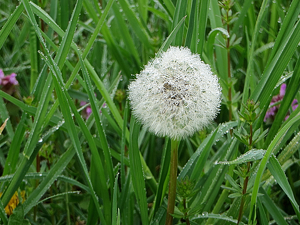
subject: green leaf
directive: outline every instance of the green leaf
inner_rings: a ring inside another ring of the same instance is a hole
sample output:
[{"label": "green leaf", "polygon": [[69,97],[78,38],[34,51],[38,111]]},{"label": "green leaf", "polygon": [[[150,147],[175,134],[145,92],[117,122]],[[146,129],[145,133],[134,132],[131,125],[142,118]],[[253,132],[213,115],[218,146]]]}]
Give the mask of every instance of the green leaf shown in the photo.
[{"label": "green leaf", "polygon": [[281,167],[281,166],[278,161],[274,155],[271,155],[269,162],[267,165],[267,166],[271,173],[286,195],[287,195],[291,202],[298,217],[299,220],[300,218],[299,206],[295,199],[293,192],[287,179],[284,172]]},{"label": "green leaf", "polygon": [[286,88],[286,92],[283,99],[281,103],[278,111],[273,122],[266,140],[265,145],[266,146],[269,144],[275,135],[282,123],[282,122],[286,116],[289,109],[299,89],[300,77],[300,60],[299,58],[294,68],[294,72],[291,79]]},{"label": "green leaf", "polygon": [[32,208],[32,207],[36,205],[39,200],[49,188],[49,184],[50,186],[62,172],[71,160],[75,154],[74,148],[71,147],[62,155],[58,161],[51,169],[47,175],[40,184],[29,196],[26,200],[23,205],[24,207],[24,214],[26,215]]},{"label": "green leaf", "polygon": [[90,77],[80,54],[79,52],[79,58],[81,63],[82,73],[83,73],[84,79],[87,85],[87,89],[92,111],[94,115],[96,125],[100,139],[101,143],[101,146],[103,150],[105,159],[106,167],[109,176],[110,186],[111,190],[113,187],[113,183],[114,179],[112,161],[107,141],[101,122],[99,108],[97,108],[97,101],[95,95],[93,91],[94,89],[91,82]]},{"label": "green leaf", "polygon": [[[176,29],[175,28],[180,22],[179,20],[184,17],[185,17],[186,13],[187,1],[185,0],[178,0],[176,3],[175,13],[173,18],[172,29]],[[179,28],[174,41],[173,41],[172,45],[179,46],[183,45],[182,44],[183,36],[184,26],[183,26]]]},{"label": "green leaf", "polygon": [[[209,213],[205,213],[205,212],[201,214],[196,216],[191,219],[193,221],[197,221],[199,219],[208,218],[212,218],[221,220],[225,222],[226,221],[237,224],[237,220],[232,218],[233,217],[229,217],[225,215],[215,214]],[[243,225],[245,223],[241,222],[239,224]]]},{"label": "green leaf", "polygon": [[21,144],[23,140],[25,132],[24,122],[25,122],[26,117],[27,117],[25,113],[23,112],[21,119],[16,130],[15,135],[12,141],[5,164],[2,176],[9,174],[11,174],[15,172],[16,166],[17,164],[20,151]]},{"label": "green leaf", "polygon": [[265,207],[265,208],[271,215],[276,222],[276,224],[284,225],[288,225],[288,224],[285,220],[278,208],[274,203],[270,197],[269,197],[267,192],[262,188],[260,188],[260,192],[264,195],[261,195],[259,198]]},{"label": "green leaf", "polygon": [[165,144],[165,146],[162,153],[161,160],[161,167],[159,177],[158,186],[157,191],[155,197],[155,201],[154,207],[152,213],[152,215],[156,215],[156,213],[163,202],[163,199],[166,192],[166,188],[168,187],[169,180],[168,173],[170,165],[169,164],[171,155],[170,146],[170,141],[167,137]]},{"label": "green leaf", "polygon": [[230,175],[226,174],[225,177],[235,190],[241,190],[240,184],[239,186]]},{"label": "green leaf", "polygon": [[117,206],[118,194],[117,196],[118,190],[118,179],[119,175],[117,173],[116,179],[115,177],[113,196],[112,212],[112,220],[111,220],[113,225],[116,224],[117,220],[116,222],[118,216],[117,213],[117,208],[118,210]]},{"label": "green leaf", "polygon": [[254,218],[254,212],[257,198],[258,192],[261,182],[261,178],[264,171],[266,167],[266,165],[271,155],[271,154],[287,133],[292,126],[293,125],[299,125],[300,119],[300,114],[299,114],[293,118],[283,127],[279,130],[277,134],[273,140],[270,144],[259,166],[255,180],[252,193],[251,200],[250,210],[249,219],[251,222]]},{"label": "green leaf", "polygon": [[153,48],[153,47],[150,43],[150,38],[146,31],[141,22],[134,12],[133,11],[129,4],[127,0],[122,0],[124,1],[119,1],[119,5],[120,4],[127,19],[132,28],[133,31],[145,46],[149,48]]},{"label": "green leaf", "polygon": [[[200,8],[199,14],[199,18],[197,22],[195,23],[198,23],[198,28],[195,32],[197,31],[199,33],[198,36],[199,37],[194,38],[195,45],[197,45],[195,48],[196,51],[194,52],[198,52],[202,58],[203,49],[204,43],[205,45],[206,29],[208,17],[208,12],[210,4],[210,1],[208,0],[201,1],[203,0],[200,1],[200,6],[196,8]],[[191,45],[191,49],[193,52],[193,45]],[[196,34],[197,36],[197,33]]]},{"label": "green leaf", "polygon": [[[6,105],[1,97],[0,98],[0,112],[2,123],[4,123],[6,119],[8,119],[9,118],[9,114],[7,109],[6,106]],[[14,132],[10,120],[7,120],[5,128],[10,139],[13,140],[14,136]]]},{"label": "green leaf", "polygon": [[230,37],[228,31],[226,29],[219,27],[218,27],[211,30],[208,35],[207,46],[208,50],[207,51],[207,55],[211,63],[212,62],[214,61],[213,58],[214,50],[213,52],[214,44],[216,41],[216,35],[220,33],[224,35],[228,38]]},{"label": "green leaf", "polygon": [[161,46],[158,52],[157,51],[157,55],[160,55],[162,52],[167,50],[174,39],[175,38],[178,31],[183,24],[185,20],[186,17],[183,17],[178,23],[172,31],[168,37]]},{"label": "green leaf", "polygon": [[220,161],[216,163],[219,164],[224,164],[228,165],[235,164],[240,164],[248,162],[252,162],[263,158],[266,152],[266,150],[258,149],[260,150],[254,149],[252,149],[250,150],[244,154],[240,155],[237,159],[230,161]]},{"label": "green leaf", "polygon": [[15,10],[11,15],[8,20],[2,28],[0,32],[0,49],[1,49],[6,39],[10,33],[13,27],[16,23],[22,13],[24,9],[24,5],[21,3]]},{"label": "green leaf", "polygon": [[[246,77],[243,94],[242,99],[242,103],[245,104],[249,97],[249,90],[253,91],[252,92],[252,96],[249,98],[257,102],[258,99],[253,97],[253,95],[257,94],[257,86],[255,90],[254,91],[254,79],[252,79],[254,68],[254,50],[256,46],[257,38],[259,34],[259,30],[261,29],[263,20],[266,15],[267,10],[266,10],[269,0],[263,0],[260,9],[256,22],[254,30],[252,35],[251,44],[247,58],[248,62],[247,68]],[[242,107],[241,111],[243,112],[244,111],[243,104]],[[249,2],[246,3],[249,4]]]},{"label": "green leaf", "polygon": [[181,172],[178,176],[178,179],[183,179],[186,175],[190,175],[192,172],[196,162],[198,158],[204,150],[206,146],[212,139],[217,140],[229,130],[234,127],[237,126],[237,122],[226,122],[228,123],[220,124],[217,129],[216,127],[217,133],[215,137],[213,137],[214,132],[213,132],[205,138],[194,154],[192,156],[186,164]]},{"label": "green leaf", "polygon": [[131,178],[134,189],[135,194],[140,208],[140,212],[142,221],[142,224],[145,225],[149,224],[148,215],[148,210],[146,194],[145,189],[145,185],[143,173],[143,170],[140,157],[138,145],[138,139],[140,127],[135,121],[134,117],[131,117],[130,129],[130,143],[129,150]]},{"label": "green leaf", "polygon": [[26,219],[24,218],[24,214],[23,205],[19,204],[21,205],[19,205],[14,209],[13,213],[9,218],[8,225],[17,225],[15,224],[22,225],[30,225],[30,222]]}]

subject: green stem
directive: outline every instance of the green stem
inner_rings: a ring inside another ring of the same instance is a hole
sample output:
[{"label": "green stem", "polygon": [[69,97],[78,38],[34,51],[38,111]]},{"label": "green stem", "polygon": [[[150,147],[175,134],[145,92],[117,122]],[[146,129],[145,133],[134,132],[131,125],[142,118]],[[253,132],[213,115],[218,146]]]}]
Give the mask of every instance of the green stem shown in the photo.
[{"label": "green stem", "polygon": [[[187,216],[187,212],[185,212],[184,215],[185,215],[186,225],[190,225],[189,218]],[[186,202],[186,198],[184,198],[183,201],[183,206],[185,210],[187,209]]]},{"label": "green stem", "polygon": [[173,218],[171,214],[175,213],[174,212],[175,205],[176,191],[177,174],[178,156],[178,141],[176,140],[171,140],[171,152],[170,171],[169,190],[168,201],[167,214],[166,223],[164,224],[168,225],[172,225]]}]

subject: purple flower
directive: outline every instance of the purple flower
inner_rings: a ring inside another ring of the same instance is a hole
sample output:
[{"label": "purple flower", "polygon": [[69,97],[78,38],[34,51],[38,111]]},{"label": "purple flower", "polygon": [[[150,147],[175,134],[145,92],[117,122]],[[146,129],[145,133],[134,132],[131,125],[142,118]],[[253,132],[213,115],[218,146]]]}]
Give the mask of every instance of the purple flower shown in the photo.
[{"label": "purple flower", "polygon": [[[92,112],[91,106],[89,105],[88,105],[83,112],[84,115],[86,119],[88,119]],[[83,101],[81,101],[80,104],[80,106],[83,106],[87,104],[87,102]],[[102,106],[102,107],[106,107],[106,103],[105,102]],[[99,112],[102,113],[101,109]]]},{"label": "purple flower", "polygon": [[[277,113],[280,106],[280,104],[277,104],[278,102],[282,100],[286,92],[286,85],[287,84],[283,83],[280,88],[279,94],[273,97],[270,103],[270,107],[266,113],[264,120],[264,122],[270,122],[274,121],[276,114]],[[291,106],[293,111],[298,107],[298,101],[295,99],[294,99]],[[285,120],[287,120],[289,116],[289,111],[285,118]],[[272,106],[273,105],[275,106]]]},{"label": "purple flower", "polygon": [[20,84],[18,82],[16,79],[17,74],[13,73],[10,75],[5,76],[3,71],[0,68],[0,84],[1,90],[11,95],[16,91],[16,90],[15,86]]},{"label": "purple flower", "polygon": [[14,73],[10,74],[12,75],[5,76],[2,70],[0,68],[0,85],[4,86],[9,85],[17,85],[19,84],[17,80],[16,81],[16,76],[18,76]]}]

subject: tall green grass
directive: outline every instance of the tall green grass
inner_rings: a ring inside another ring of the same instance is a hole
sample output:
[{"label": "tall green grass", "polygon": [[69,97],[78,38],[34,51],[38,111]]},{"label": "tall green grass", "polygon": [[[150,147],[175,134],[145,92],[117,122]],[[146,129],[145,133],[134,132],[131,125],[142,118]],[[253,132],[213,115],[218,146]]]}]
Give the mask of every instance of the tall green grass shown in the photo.
[{"label": "tall green grass", "polygon": [[[171,140],[152,135],[139,124],[131,113],[130,104],[127,99],[127,86],[146,63],[171,45],[188,47],[210,66],[219,79],[224,94],[221,109],[216,120],[207,128],[180,142],[179,149],[178,183],[188,178],[195,184],[194,195],[188,199],[187,209],[183,209],[180,197],[176,201],[174,224],[186,224],[186,215],[191,224],[238,224],[266,224],[298,224],[300,220],[299,203],[299,144],[300,106],[292,112],[291,105],[294,99],[300,101],[299,82],[300,1],[236,1],[227,12],[217,0],[159,0],[155,1],[139,0],[109,0],[35,1],[23,0],[19,2],[0,0],[0,67],[6,75],[16,72],[19,84],[12,94],[0,89],[0,119],[2,123],[9,118],[0,140],[1,195],[0,208],[1,223],[6,224],[69,224],[84,221],[88,224],[164,224],[166,216]],[[273,123],[263,121],[273,96],[278,95],[282,82],[287,85],[286,92]],[[16,192],[20,194],[25,189],[25,201],[20,203],[11,216],[6,215],[5,208]],[[241,116],[248,112],[248,99],[259,104],[257,111],[258,115],[251,125]],[[86,107],[91,108],[92,114],[86,118]],[[263,150],[263,154],[255,155],[255,149]],[[252,145],[248,144],[249,139],[258,140]],[[230,15],[230,23],[226,24],[226,16]],[[85,106],[80,105],[81,101],[86,102]]]}]

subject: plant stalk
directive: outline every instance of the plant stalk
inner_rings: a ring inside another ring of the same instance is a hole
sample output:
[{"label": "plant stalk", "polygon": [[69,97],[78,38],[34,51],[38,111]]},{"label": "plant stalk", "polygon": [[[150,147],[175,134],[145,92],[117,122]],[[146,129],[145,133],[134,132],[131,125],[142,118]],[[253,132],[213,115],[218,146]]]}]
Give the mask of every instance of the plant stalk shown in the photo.
[{"label": "plant stalk", "polygon": [[171,152],[170,171],[169,190],[168,199],[167,214],[166,221],[165,225],[172,225],[173,218],[171,214],[175,213],[174,212],[175,205],[176,191],[177,174],[178,158],[178,141],[176,140],[171,140]]},{"label": "plant stalk", "polygon": [[[187,212],[185,212],[185,215],[186,225],[190,225],[189,218],[187,218]],[[183,201],[183,206],[185,210],[187,209],[186,202],[186,198],[184,198]]]},{"label": "plant stalk", "polygon": [[[251,165],[251,162],[248,162],[247,165],[247,175],[244,181],[242,193],[242,197],[239,213],[237,224],[238,225],[242,218],[243,213],[243,209],[245,200],[245,195],[247,191],[247,187],[249,179],[249,173]],[[250,123],[250,129],[249,146],[249,150],[253,149],[252,148],[252,142],[253,130],[252,123]]]}]

